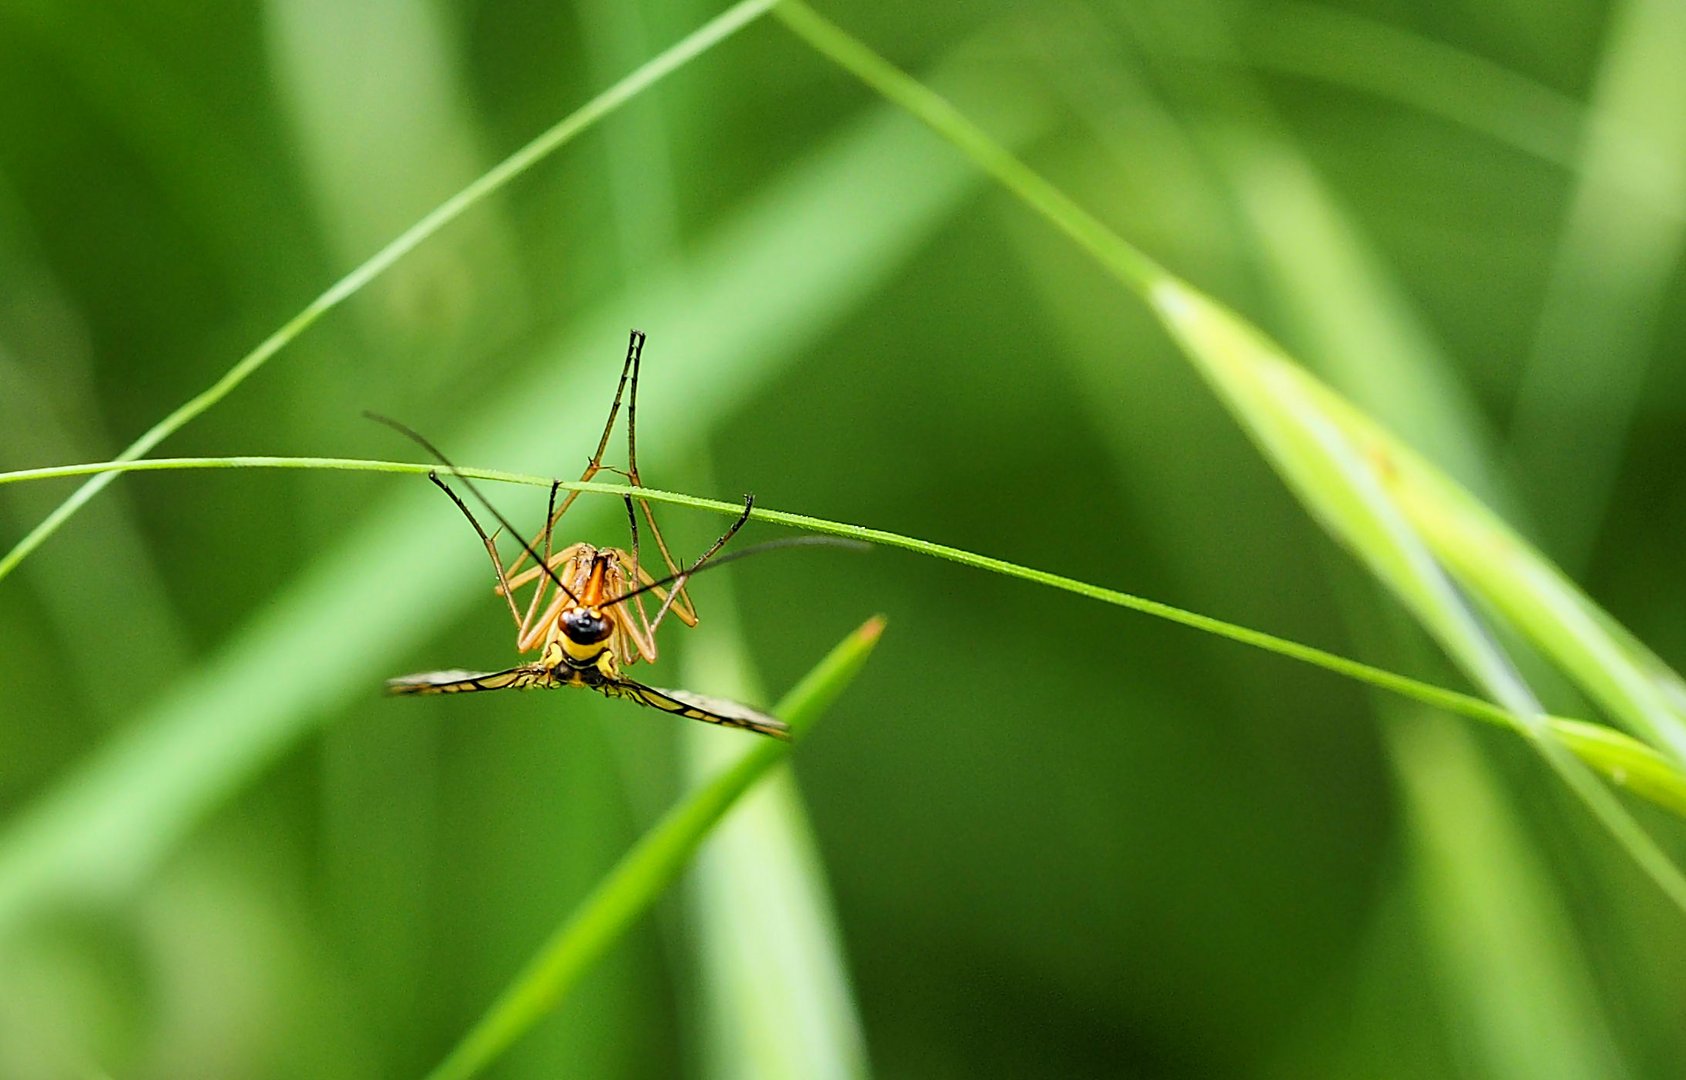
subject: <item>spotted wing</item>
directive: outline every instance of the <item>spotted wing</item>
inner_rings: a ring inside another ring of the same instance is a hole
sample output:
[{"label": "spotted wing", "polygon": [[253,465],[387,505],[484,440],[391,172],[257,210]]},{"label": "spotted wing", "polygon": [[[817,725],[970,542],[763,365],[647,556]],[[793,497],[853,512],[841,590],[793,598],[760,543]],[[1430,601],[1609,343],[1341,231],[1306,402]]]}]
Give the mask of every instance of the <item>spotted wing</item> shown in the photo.
[{"label": "spotted wing", "polygon": [[549,670],[536,665],[524,665],[498,672],[480,673],[461,670],[449,670],[420,673],[389,679],[386,683],[386,692],[393,695],[444,694],[496,690],[511,688],[522,689],[547,687],[553,684]]},{"label": "spotted wing", "polygon": [[654,688],[623,678],[602,687],[603,691],[611,696],[628,698],[641,704],[674,714],[710,723],[745,729],[786,741],[791,739],[790,729],[784,722],[734,701],[695,694],[685,691]]}]

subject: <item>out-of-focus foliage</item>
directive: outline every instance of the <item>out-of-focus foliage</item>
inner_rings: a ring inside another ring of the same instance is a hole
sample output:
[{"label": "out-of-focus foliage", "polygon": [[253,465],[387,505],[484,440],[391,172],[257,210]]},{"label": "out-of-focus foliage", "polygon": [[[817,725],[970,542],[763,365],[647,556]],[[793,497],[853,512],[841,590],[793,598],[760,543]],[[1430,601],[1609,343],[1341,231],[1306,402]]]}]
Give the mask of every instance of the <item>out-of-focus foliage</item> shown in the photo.
[{"label": "out-of-focus foliage", "polygon": [[[1385,705],[1333,677],[1029,585],[886,551],[865,559],[799,551],[698,579],[699,629],[664,631],[662,666],[701,692],[785,686],[868,613],[886,612],[891,635],[794,764],[813,832],[789,897],[832,895],[837,936],[870,1066],[886,1076],[1673,1076],[1686,1049],[1686,928],[1517,739]],[[398,414],[473,464],[571,476],[591,449],[629,323],[649,331],[640,434],[647,482],[896,530],[1160,598],[1450,684],[1458,677],[1310,521],[1148,315],[1064,241],[772,21],[758,22],[693,62],[417,250],[170,442],[169,454],[403,454],[360,410]],[[687,783],[675,721],[574,694],[383,702],[384,675],[508,660],[511,634],[467,527],[419,479],[251,470],[123,477],[0,585],[0,859],[17,853],[17,827],[128,733],[187,716],[210,758],[257,729],[264,749],[157,829],[143,817],[102,868],[0,926],[0,1075],[391,1076],[435,1064],[559,920]],[[1685,523],[1680,239],[1686,218],[1686,22],[1673,0],[1529,4],[1023,3],[822,6],[825,12],[951,100],[1124,236],[1240,312],[1500,510],[1666,661],[1686,662],[1677,533]],[[717,13],[694,5],[178,4],[113,8],[0,0],[0,470],[110,457],[394,234],[587,97]],[[801,1010],[747,1012],[718,958],[721,898],[758,895],[743,883],[673,898],[497,1067],[498,1076],[734,1075],[743,1024],[793,1024]],[[0,546],[8,547],[71,489],[39,483],[0,491]],[[1555,713],[1596,714],[1523,653],[1524,674]],[[700,551],[720,522],[662,514],[681,550]],[[587,538],[621,542],[617,506],[582,507]],[[200,762],[183,753],[155,790],[186,791]],[[1635,812],[1678,852],[1679,826],[1642,806]],[[521,490],[498,496],[527,521],[541,506]],[[750,927],[779,920],[752,904],[731,914]]]}]

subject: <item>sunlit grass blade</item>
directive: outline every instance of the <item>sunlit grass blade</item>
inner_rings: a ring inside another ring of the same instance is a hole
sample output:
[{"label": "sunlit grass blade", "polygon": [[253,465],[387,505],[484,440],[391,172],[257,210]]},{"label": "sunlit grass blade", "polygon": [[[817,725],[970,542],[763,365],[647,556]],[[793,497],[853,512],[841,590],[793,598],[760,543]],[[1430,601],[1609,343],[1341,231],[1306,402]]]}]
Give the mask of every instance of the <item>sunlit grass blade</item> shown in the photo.
[{"label": "sunlit grass blade", "polygon": [[[1430,945],[1422,961],[1439,975],[1448,1008],[1467,1018],[1467,1055],[1492,1075],[1564,1076],[1613,1075],[1622,1071],[1600,994],[1593,989],[1588,950],[1580,935],[1564,933],[1568,914],[1550,861],[1515,820],[1518,799],[1469,733],[1378,701],[1388,758],[1408,808],[1408,873],[1396,882],[1421,920]],[[1289,124],[1260,122],[1248,130],[1217,124],[1209,139],[1248,227],[1242,234],[1278,298],[1282,330],[1308,365],[1357,405],[1494,504],[1513,510],[1524,506],[1497,465],[1496,441],[1458,365],[1441,349],[1437,334],[1384,254],[1345,205],[1356,193],[1336,194],[1297,147]],[[1396,86],[1413,85],[1440,105],[1455,99],[1504,132],[1517,132],[1556,112],[1518,113],[1530,87],[1523,78],[1482,80],[1483,65],[1464,54],[1401,34],[1381,43],[1356,32],[1357,18],[1330,18],[1359,39],[1325,49],[1321,63],[1393,74]],[[1230,53],[1215,41],[1214,80],[1228,75],[1234,97],[1259,102],[1272,100],[1241,60],[1223,63]],[[1443,78],[1399,77],[1403,65],[1380,63],[1360,47],[1367,43],[1389,53],[1404,48]],[[1374,624],[1373,598],[1348,594],[1349,623]],[[1416,643],[1395,618],[1383,620],[1394,632],[1381,655],[1396,656]],[[1495,109],[1492,90],[1510,91],[1512,110]]]},{"label": "sunlit grass blade", "polygon": [[1222,306],[1178,282],[1165,281],[1152,291],[1151,300],[1172,332],[1307,508],[1394,592],[1459,666],[1502,705],[1548,762],[1676,904],[1686,911],[1686,879],[1611,795],[1551,735],[1537,699],[1443,573],[1436,555],[1470,588],[1480,591],[1491,582],[1463,571],[1458,551],[1428,550],[1415,514],[1408,514],[1387,481],[1388,462],[1376,459],[1374,445],[1352,440],[1337,422],[1339,415],[1359,415],[1352,406],[1328,407],[1338,396],[1285,357],[1264,336]]},{"label": "sunlit grass blade", "polygon": [[[1159,602],[1046,571],[896,533],[757,506],[750,519],[895,548],[1026,581],[1155,617],[1307,664],[1458,716],[1515,730],[1522,722],[1499,705],[1268,633]],[[1686,817],[1686,775],[1658,751],[1614,729],[1573,719],[1546,716],[1545,723],[1565,745],[1606,778]],[[0,484],[50,476],[79,475],[108,470],[149,471],[183,468],[292,468],[387,472],[422,475],[436,467],[428,463],[382,462],[343,459],[247,458],[154,459],[135,462],[109,462],[0,473]],[[742,512],[741,504],[646,488],[634,489],[618,484],[562,482],[561,488],[615,496],[635,493],[647,501],[734,516]],[[464,467],[458,471],[471,478],[548,487],[552,478]]]},{"label": "sunlit grass blade", "polygon": [[[1460,730],[1387,699],[1376,700],[1380,734],[1406,808],[1404,873],[1388,876],[1395,903],[1415,913],[1430,946],[1416,950],[1424,987],[1438,985],[1446,1015],[1460,1015],[1469,1034],[1458,1042],[1469,1062],[1488,1075],[1571,1076],[1615,1074],[1619,1063],[1600,996],[1589,990],[1589,941],[1564,931],[1566,912],[1552,863],[1513,818],[1520,798],[1470,730]],[[1495,439],[1464,378],[1388,257],[1347,205],[1360,194],[1336,191],[1296,144],[1293,127],[1270,116],[1270,96],[1236,53],[1243,47],[1256,56],[1260,35],[1248,35],[1244,45],[1225,38],[1222,19],[1176,22],[1178,61],[1195,60],[1206,73],[1192,93],[1248,103],[1250,124],[1209,123],[1203,111],[1166,108],[1162,126],[1202,142],[1211,168],[1225,178],[1235,211],[1220,207],[1212,216],[1242,223],[1233,240],[1277,303],[1268,317],[1320,375],[1484,496],[1509,509],[1521,505],[1496,467]],[[1183,432],[1144,432],[1141,384],[1151,376],[1148,363],[1114,370],[1116,324],[1092,327],[1095,298],[1072,304],[1048,277],[1067,265],[1045,242],[1036,244],[1032,274],[1073,338],[1073,366],[1084,379],[1104,437],[1119,447],[1124,469],[1154,455],[1152,440],[1184,439]],[[1491,99],[1449,79],[1442,83],[1374,60],[1356,46],[1330,49],[1328,42],[1307,61],[1411,85],[1438,99],[1470,100],[1478,116]],[[1342,589],[1348,624],[1389,631],[1365,642],[1364,652],[1387,657],[1416,656],[1422,644],[1399,618],[1377,619],[1373,592]],[[1122,175],[1162,150],[1141,140],[1157,130],[1137,123],[1117,171]],[[1156,94],[1100,99],[1124,117],[1160,107]],[[1189,515],[1202,511],[1182,504],[1183,487],[1167,492],[1154,514]],[[1534,121],[1499,113],[1480,116],[1512,131]],[[1149,19],[1136,31],[1156,52],[1160,24]],[[1186,523],[1170,533],[1181,541],[1209,522]],[[1284,29],[1268,17],[1259,28],[1267,38]],[[1197,55],[1187,39],[1207,30]],[[1108,59],[1078,52],[1091,65],[1102,66]],[[1456,71],[1457,57],[1432,53]],[[1579,109],[1564,101],[1565,115],[1573,122]]]},{"label": "sunlit grass blade", "polygon": [[1497,516],[1427,460],[1324,387],[1307,383],[1326,412],[1375,463],[1377,475],[1418,531],[1464,586],[1496,608],[1615,718],[1678,761],[1686,760],[1686,714],[1680,677],[1578,589],[1568,577]]},{"label": "sunlit grass blade", "polygon": [[1302,501],[1394,593],[1461,667],[1502,704],[1539,752],[1676,904],[1686,911],[1686,879],[1617,801],[1552,737],[1535,697],[1450,583],[1387,490],[1379,467],[1339,427],[1323,403],[1335,395],[1282,355],[1267,339],[1232,313],[1179,283],[1166,282],[1154,291],[1153,300],[1173,332]]},{"label": "sunlit grass blade", "polygon": [[[788,755],[790,745],[763,739],[727,769],[690,793],[645,835],[572,913],[507,990],[429,1076],[429,1080],[462,1080],[478,1073],[561,1001],[582,975],[674,881],[698,847],[744,793]],[[845,639],[788,693],[773,710],[801,737],[847,685],[870,655],[883,630],[883,619],[873,618]]]},{"label": "sunlit grass blade", "polygon": [[[1542,358],[1537,361],[1516,452],[1524,474],[1554,477],[1547,517],[1582,521],[1556,528],[1578,549],[1601,513],[1596,500],[1586,500],[1584,439],[1543,415],[1561,395],[1564,375],[1539,374],[1541,367],[1564,366],[1567,348],[1597,357],[1600,431],[1588,436],[1596,441],[1621,438],[1627,408],[1618,400],[1638,357],[1636,336],[1625,323],[1650,305],[1657,266],[1669,266],[1682,239],[1686,144],[1673,126],[1663,132],[1654,102],[1671,96],[1657,87],[1679,78],[1678,67],[1658,62],[1657,45],[1680,28],[1678,8],[1641,4],[1625,17],[1611,44],[1595,105],[1586,115],[1562,116],[1569,103],[1550,106],[1550,93],[1514,76],[1502,79],[1473,57],[1459,57],[1468,73],[1457,78],[1415,79],[1416,85],[1437,94],[1480,85],[1503,90],[1503,107],[1493,106],[1493,116],[1517,119],[1558,116],[1557,123],[1585,129],[1586,150],[1568,164],[1583,166],[1563,257],[1581,269],[1558,271],[1597,286],[1557,288],[1550,301],[1556,313],[1540,335]],[[1401,462],[1399,494],[1415,524],[1441,558],[1455,563],[1461,581],[1501,610],[1618,719],[1680,759],[1686,748],[1678,719],[1686,716],[1679,677],[1583,594],[1514,530],[1358,410],[1331,400],[1332,414],[1349,422],[1354,437],[1381,445],[1384,457]],[[1328,63],[1394,52],[1412,56],[1431,47],[1404,34],[1321,9],[1295,8],[1299,14],[1264,36],[1265,42],[1304,31],[1320,42]],[[1541,446],[1576,446],[1575,466],[1554,465]],[[1557,483],[1572,473],[1583,478],[1566,488]],[[1587,423],[1587,411],[1577,408],[1576,424]],[[1352,47],[1332,48],[1336,36]],[[1466,104],[1479,96],[1460,91]]]},{"label": "sunlit grass blade", "polygon": [[[231,367],[222,377],[150,428],[118,455],[117,460],[136,460],[233,391],[299,335],[449,223],[631,99],[767,11],[775,0],[743,0],[647,63],[522,147],[444,202],[355,269],[346,274]],[[94,475],[0,559],[0,580],[115,478],[114,474]]]},{"label": "sunlit grass blade", "polygon": [[[814,845],[807,810],[793,770],[782,764],[763,779],[699,852],[686,891],[682,943],[695,970],[698,990],[680,999],[694,1037],[686,1055],[705,1075],[743,1080],[864,1076],[864,1037],[846,971],[842,940],[825,871]],[[694,109],[705,107],[710,91],[690,81],[661,96],[651,95],[603,132],[620,261],[633,274],[662,260],[683,259],[682,208],[688,180],[676,161],[675,138]],[[707,687],[736,701],[767,702],[741,623],[731,578],[710,582],[706,634],[686,643],[677,685]],[[645,14],[638,6],[607,0],[587,0],[581,8],[583,41],[593,68],[612,73],[648,50]],[[677,732],[692,783],[701,782],[754,748],[743,740],[720,739],[698,724]],[[691,476],[714,477],[707,455],[696,455],[686,468]],[[775,1010],[783,1022],[765,1023]]]},{"label": "sunlit grass blade", "polygon": [[[740,1080],[776,1080],[799,1075],[821,1080],[858,1080],[868,1074],[862,1022],[852,996],[838,920],[797,775],[788,763],[775,767],[712,834],[697,855],[686,889],[688,935],[696,952],[698,991],[695,995],[702,1075]],[[687,647],[682,667],[687,685],[714,685],[740,700],[766,701],[741,634],[736,632],[737,613],[729,584],[711,591],[709,606],[710,636]],[[693,783],[702,783],[755,749],[751,743],[713,738],[701,728],[686,731],[685,748]]]},{"label": "sunlit grass blade", "polygon": [[[1381,484],[1363,450],[1338,425],[1327,400],[1338,397],[1290,361],[1265,336],[1222,305],[1175,278],[1014,157],[938,95],[901,72],[798,0],[787,0],[774,10],[782,22],[820,53],[917,116],[1085,250],[1151,308],[1310,510],[1390,587],[1459,664],[1501,703],[1542,755],[1676,905],[1686,911],[1686,879],[1626,812],[1548,733],[1535,698],[1462,600]],[[1662,717],[1673,730],[1663,744],[1676,750],[1677,718]]]},{"label": "sunlit grass blade", "polygon": [[[25,915],[71,897],[110,896],[134,887],[206,812],[348,701],[368,696],[422,636],[485,595],[460,523],[421,481],[365,509],[335,547],[313,554],[301,575],[281,588],[203,665],[138,712],[127,728],[15,813],[0,836],[0,936]],[[662,369],[659,391],[640,401],[640,447],[653,461],[681,453],[895,272],[976,185],[979,177],[897,113],[875,110],[862,121],[845,125],[690,248],[687,264],[643,277],[635,290],[583,315],[561,339],[536,347],[532,360],[503,372],[523,393],[490,396],[447,441],[462,460],[555,462],[555,432],[600,424],[601,365],[580,368],[578,359],[602,357],[605,342],[624,343],[628,325],[643,325],[676,359]],[[1041,128],[1031,101],[1012,98],[1004,123],[1025,138]],[[611,521],[611,506],[581,504],[580,527]]]},{"label": "sunlit grass blade", "polygon": [[[1622,1071],[1600,995],[1592,988],[1586,942],[1563,931],[1567,913],[1550,863],[1512,820],[1514,798],[1503,793],[1499,771],[1478,757],[1472,735],[1413,719],[1383,725],[1392,764],[1411,805],[1411,868],[1423,883],[1411,897],[1435,946],[1423,958],[1443,975],[1448,1007],[1465,1015],[1472,1030],[1467,1051],[1494,1075],[1607,1075]],[[1244,232],[1281,301],[1279,321],[1306,361],[1364,411],[1495,505],[1514,510],[1524,505],[1496,464],[1502,457],[1459,372],[1385,257],[1342,204],[1357,193],[1335,194],[1296,150],[1289,126],[1260,123],[1248,130],[1220,124],[1209,140],[1251,228]],[[1565,137],[1576,132],[1584,110],[1564,99],[1553,111],[1550,92],[1514,75],[1482,81],[1476,58],[1401,34],[1360,34],[1357,18],[1318,8],[1358,40],[1324,47],[1318,64],[1361,67],[1372,73],[1403,72],[1361,48],[1405,49],[1441,77],[1400,79],[1443,104],[1456,97],[1500,136],[1551,119],[1562,121]],[[1224,65],[1221,46],[1212,79],[1228,73],[1244,100],[1269,102],[1263,87],[1249,86],[1245,62]],[[1658,205],[1645,184],[1605,169],[1603,191]],[[1555,499],[1529,513],[1530,522],[1568,510]],[[1284,28],[1271,19],[1266,33]]]}]

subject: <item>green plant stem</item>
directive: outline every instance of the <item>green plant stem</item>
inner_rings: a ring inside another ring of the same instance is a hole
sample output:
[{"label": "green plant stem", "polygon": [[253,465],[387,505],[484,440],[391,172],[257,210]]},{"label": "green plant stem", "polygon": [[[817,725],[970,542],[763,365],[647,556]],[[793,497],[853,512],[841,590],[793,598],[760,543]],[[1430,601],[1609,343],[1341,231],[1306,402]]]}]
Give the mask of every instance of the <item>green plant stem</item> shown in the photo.
[{"label": "green plant stem", "polygon": [[[1523,732],[1528,726],[1500,705],[1288,639],[1142,597],[945,545],[880,530],[757,506],[750,515],[753,520],[905,550],[1036,583],[1159,618],[1293,659],[1453,714]],[[1583,721],[1547,716],[1544,722],[1575,755],[1608,779],[1686,818],[1686,777],[1651,747],[1614,729]],[[0,473],[0,484],[110,472],[214,468],[275,468],[425,474],[438,467],[424,463],[332,458],[230,457],[114,461]],[[632,494],[650,501],[735,516],[743,505],[683,494],[604,483],[559,482],[562,489],[616,496]],[[458,471],[473,479],[549,487],[552,478],[464,467]]]},{"label": "green plant stem", "polygon": [[[137,459],[228,395],[291,341],[449,223],[643,91],[768,11],[776,0],[742,0],[664,52],[644,64],[467,185],[336,282],[232,366],[221,378],[155,424],[118,455],[119,462]],[[83,484],[0,559],[0,579],[4,579],[15,567],[115,478],[116,472],[101,472]]]},{"label": "green plant stem", "polygon": [[[1311,399],[1334,395],[1285,356],[1255,326],[1159,266],[1006,150],[947,102],[798,0],[783,0],[774,13],[790,30],[821,54],[923,122],[1091,256],[1129,290],[1144,300],[1304,505],[1400,599],[1453,660],[1503,703],[1505,716],[1665,894],[1686,913],[1686,876],[1625,810],[1554,738],[1530,690],[1455,594],[1417,529],[1378,488],[1378,479],[1361,464],[1361,451]],[[1686,739],[1677,709],[1664,707],[1617,712],[1674,750]],[[1637,675],[1632,658],[1611,654],[1610,661],[1625,674]],[[1585,670],[1570,665],[1580,657],[1553,653],[1586,686]],[[1623,772],[1600,770],[1619,782]],[[1661,696],[1648,686],[1651,701]]]},{"label": "green plant stem", "polygon": [[[583,973],[643,913],[679,874],[708,834],[743,794],[789,754],[790,745],[764,738],[739,760],[688,795],[634,846],[568,917],[525,969],[429,1076],[429,1080],[462,1080],[479,1072],[559,1002]],[[873,617],[836,646],[774,709],[800,737],[838,696],[869,657],[885,626],[882,617]]]}]

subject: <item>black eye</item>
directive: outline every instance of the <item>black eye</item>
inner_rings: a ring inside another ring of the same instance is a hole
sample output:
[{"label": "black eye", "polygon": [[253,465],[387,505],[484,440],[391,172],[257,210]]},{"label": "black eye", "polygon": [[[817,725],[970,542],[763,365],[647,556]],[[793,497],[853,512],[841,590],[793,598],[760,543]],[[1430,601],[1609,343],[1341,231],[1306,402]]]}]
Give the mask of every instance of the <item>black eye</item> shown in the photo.
[{"label": "black eye", "polygon": [[601,615],[584,611],[569,611],[562,616],[563,630],[570,640],[579,645],[589,645],[598,643],[606,639],[610,633],[610,624]]}]

